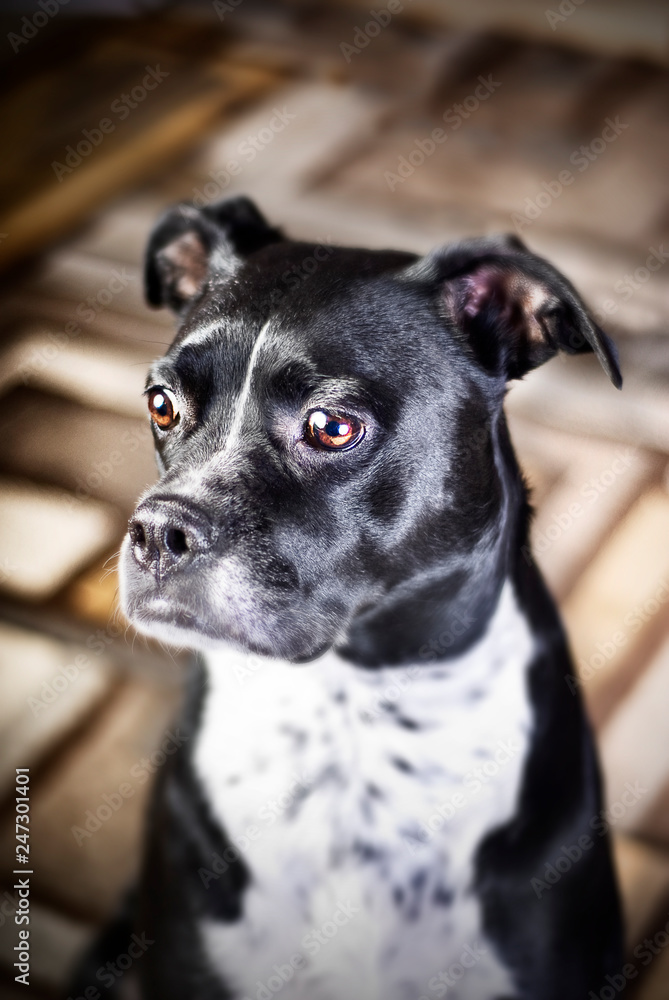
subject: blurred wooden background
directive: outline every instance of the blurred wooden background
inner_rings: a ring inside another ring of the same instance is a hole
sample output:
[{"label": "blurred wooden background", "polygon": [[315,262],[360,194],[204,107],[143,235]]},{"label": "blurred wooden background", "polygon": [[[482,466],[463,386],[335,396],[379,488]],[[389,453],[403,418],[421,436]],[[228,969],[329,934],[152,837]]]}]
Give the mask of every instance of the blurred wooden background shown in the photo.
[{"label": "blurred wooden background", "polygon": [[[74,19],[60,13],[0,66],[4,94],[0,262],[3,266],[0,376],[0,995],[13,1000],[12,801],[14,767],[32,770],[33,996],[49,1000],[61,995],[71,967],[95,927],[109,915],[135,870],[145,800],[179,702],[180,658],[130,635],[115,614],[115,555],[135,499],[156,473],[141,393],[146,367],[169,343],[173,321],[142,304],[142,248],[157,213],[174,200],[249,193],[272,221],[303,238],[423,251],[460,236],[513,229],[572,278],[619,344],[626,386],[617,394],[591,358],[556,360],[511,389],[508,402],[512,433],[535,496],[534,550],[564,614],[602,756],[625,905],[630,956],[640,974],[626,988],[638,1000],[669,998],[669,951],[661,935],[669,920],[669,475],[669,193],[669,49],[661,5],[610,5],[604,32],[595,29],[602,4],[587,4],[551,28],[544,7],[520,2],[495,15],[490,4],[417,3],[378,32],[366,31],[369,10],[351,3],[259,5],[247,0],[219,16],[211,4],[135,19]],[[73,833],[129,782],[132,793],[89,837]],[[659,952],[646,968],[633,949],[648,936]],[[114,125],[102,138],[66,161],[67,149],[96,138],[102,118]],[[149,67],[167,74],[152,90],[143,86]],[[436,127],[448,135],[431,153],[428,138]],[[19,14],[3,18],[5,32],[20,30]],[[614,139],[602,139],[608,118],[618,124]],[[278,107],[286,121],[279,131],[270,127]]]}]

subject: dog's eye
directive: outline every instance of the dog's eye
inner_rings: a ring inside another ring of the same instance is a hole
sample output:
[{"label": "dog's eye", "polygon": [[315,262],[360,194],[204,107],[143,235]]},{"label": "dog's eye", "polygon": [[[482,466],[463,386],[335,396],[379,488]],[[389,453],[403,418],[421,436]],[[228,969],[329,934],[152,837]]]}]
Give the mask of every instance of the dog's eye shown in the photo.
[{"label": "dog's eye", "polygon": [[164,429],[168,429],[175,425],[179,418],[179,410],[175,397],[169,390],[162,387],[157,387],[150,390],[148,396],[148,404],[151,417],[154,422],[160,427]]},{"label": "dog's eye", "polygon": [[360,421],[352,417],[321,410],[315,410],[308,416],[305,435],[306,442],[314,447],[329,450],[344,450],[354,447],[364,438],[365,428]]}]

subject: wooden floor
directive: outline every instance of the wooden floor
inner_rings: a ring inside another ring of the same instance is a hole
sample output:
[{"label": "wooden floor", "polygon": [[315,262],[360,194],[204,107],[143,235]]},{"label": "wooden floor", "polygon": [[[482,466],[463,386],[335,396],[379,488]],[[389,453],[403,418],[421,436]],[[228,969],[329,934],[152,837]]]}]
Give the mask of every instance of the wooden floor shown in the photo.
[{"label": "wooden floor", "polygon": [[[33,165],[3,209],[1,254],[13,269],[2,290],[3,339],[0,354],[0,995],[13,1000],[14,897],[12,888],[14,767],[31,767],[33,896],[33,996],[60,997],[71,969],[96,926],[109,916],[137,868],[139,833],[152,778],[174,740],[182,668],[180,658],[132,636],[115,611],[115,556],[136,496],[156,475],[141,393],[146,367],[170,343],[171,319],[143,305],[141,278],[143,244],[157,214],[175,199],[249,193],[272,220],[301,238],[422,251],[465,235],[514,230],[566,272],[619,343],[626,386],[617,394],[591,358],[556,360],[509,390],[511,432],[534,493],[534,548],[568,626],[584,697],[596,729],[606,781],[606,817],[614,833],[633,971],[625,995],[644,1000],[669,999],[669,763],[669,339],[669,189],[669,73],[661,67],[585,54],[545,44],[413,22],[394,24],[346,61],[339,42],[351,40],[356,19],[323,6],[319,14],[237,16],[233,29],[164,21],[149,45],[142,30],[110,25],[80,46],[66,89],[91,84],[85,119],[72,112],[69,130],[35,140],[35,92],[49,96],[41,115],[55,116],[74,99],[53,86],[53,67],[17,83],[13,124],[34,142]],[[50,166],[113,99],[159,61],[175,75],[90,155],[59,183]],[[279,132],[268,127],[278,107],[287,121]],[[638,946],[646,937],[657,953],[649,963]],[[433,129],[444,128],[447,138],[429,150]],[[608,119],[616,123],[611,140],[601,139]],[[19,168],[2,164],[8,183]]]}]

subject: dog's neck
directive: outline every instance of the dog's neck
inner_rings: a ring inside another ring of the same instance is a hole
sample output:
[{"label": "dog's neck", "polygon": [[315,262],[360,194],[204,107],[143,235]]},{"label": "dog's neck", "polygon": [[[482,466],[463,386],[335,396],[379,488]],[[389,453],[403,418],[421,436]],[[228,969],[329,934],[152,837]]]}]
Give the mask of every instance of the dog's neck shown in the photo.
[{"label": "dog's neck", "polygon": [[476,545],[457,561],[450,557],[435,571],[400,585],[373,606],[362,611],[352,622],[344,641],[338,648],[342,656],[361,666],[399,665],[449,659],[466,651],[482,636],[496,608],[504,582],[513,575],[513,566],[526,538],[529,510],[526,490],[511,444],[505,419],[501,414],[492,434],[495,469],[501,488],[501,502],[498,515]]}]

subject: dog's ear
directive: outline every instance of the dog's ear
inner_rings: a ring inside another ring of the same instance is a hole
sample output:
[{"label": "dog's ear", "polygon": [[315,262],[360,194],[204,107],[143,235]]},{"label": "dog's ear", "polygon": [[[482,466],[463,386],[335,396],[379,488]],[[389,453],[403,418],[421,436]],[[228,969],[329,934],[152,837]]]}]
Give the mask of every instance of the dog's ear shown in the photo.
[{"label": "dog's ear", "polygon": [[510,379],[521,377],[562,350],[568,353],[595,352],[602,366],[615,386],[621,389],[622,379],[615,345],[592,319],[579,295],[567,279],[546,261],[530,252],[517,237],[510,235],[466,241],[436,251],[421,263],[436,281],[441,310],[462,334],[485,369]]},{"label": "dog's ear", "polygon": [[220,270],[232,272],[243,258],[270,243],[277,242],[283,238],[279,230],[270,226],[253,203],[246,197],[236,197],[202,208],[184,203],[171,208],[160,218],[149,239],[145,261],[145,289],[148,302],[154,306],[168,305],[177,311],[201,293],[206,283],[211,264],[215,264]]}]

